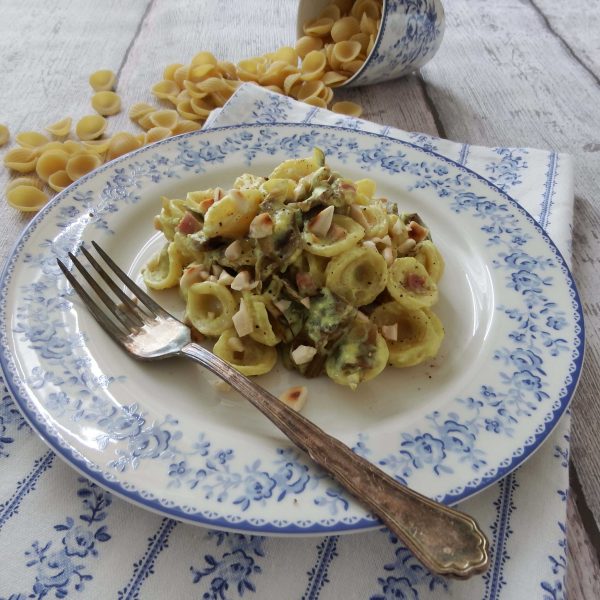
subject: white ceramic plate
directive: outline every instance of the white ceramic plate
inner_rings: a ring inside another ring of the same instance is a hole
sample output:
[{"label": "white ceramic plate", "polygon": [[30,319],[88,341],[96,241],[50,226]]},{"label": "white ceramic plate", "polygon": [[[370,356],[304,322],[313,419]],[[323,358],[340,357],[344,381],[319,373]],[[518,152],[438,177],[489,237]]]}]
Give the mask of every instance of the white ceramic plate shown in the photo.
[{"label": "white ceramic plate", "polygon": [[[259,381],[276,394],[293,384],[307,384],[310,392],[305,415],[414,489],[448,503],[470,496],[514,469],[538,447],[563,413],[574,391],[582,362],[583,324],[575,286],[558,250],[527,213],[492,184],[450,160],[406,143],[371,134],[322,126],[262,125],[224,128],[169,139],[109,163],[67,189],[31,223],[8,261],[2,280],[0,358],[10,387],[23,413],[53,449],[88,477],[141,505],[173,517],[215,527],[263,533],[304,534],[366,529],[379,524],[361,506],[321,473],[262,416],[236,395],[217,392],[201,368],[186,360],[138,363],[121,351],[97,325],[61,275],[55,262],[84,242],[97,241],[134,277],[162,242],[151,226],[161,195],[182,196],[189,190],[230,185],[242,171],[265,174],[285,158],[309,155],[315,145],[325,150],[330,164],[348,177],[376,179],[379,193],[398,203],[401,210],[420,212],[448,263],[437,308],[447,333],[438,358],[407,370],[389,369],[354,393],[324,378],[308,381],[280,366]],[[183,307],[173,292],[154,295],[169,309],[181,313]]]}]

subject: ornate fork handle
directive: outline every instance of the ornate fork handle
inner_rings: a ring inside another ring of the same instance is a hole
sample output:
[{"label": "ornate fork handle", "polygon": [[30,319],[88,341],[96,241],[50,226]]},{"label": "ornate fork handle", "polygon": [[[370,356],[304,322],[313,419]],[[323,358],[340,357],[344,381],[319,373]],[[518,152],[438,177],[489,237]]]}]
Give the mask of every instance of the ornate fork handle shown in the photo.
[{"label": "ornate fork handle", "polygon": [[354,453],[345,444],[327,434],[317,426],[241,374],[227,363],[197,344],[191,343],[181,349],[181,354],[195,360],[228,383],[246,398],[267,417],[290,439],[303,450],[319,465],[377,515],[390,530],[397,535],[424,565],[432,571],[440,574],[462,578],[466,578],[486,570],[488,566],[488,541],[473,519],[458,511],[435,502],[400,484],[365,459]]}]

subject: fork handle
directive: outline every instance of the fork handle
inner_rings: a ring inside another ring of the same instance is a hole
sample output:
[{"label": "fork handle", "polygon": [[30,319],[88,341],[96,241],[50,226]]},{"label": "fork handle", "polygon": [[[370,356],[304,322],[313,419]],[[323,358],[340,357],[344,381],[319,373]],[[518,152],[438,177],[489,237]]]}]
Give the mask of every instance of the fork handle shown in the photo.
[{"label": "fork handle", "polygon": [[291,440],[311,457],[314,461],[383,521],[428,569],[438,574],[464,578],[483,572],[488,568],[488,541],[474,519],[461,512],[438,503],[404,486],[362,457],[356,454],[347,446],[292,409],[230,365],[201,346],[191,342],[181,350],[182,354],[198,362],[232,386],[266,416]]}]

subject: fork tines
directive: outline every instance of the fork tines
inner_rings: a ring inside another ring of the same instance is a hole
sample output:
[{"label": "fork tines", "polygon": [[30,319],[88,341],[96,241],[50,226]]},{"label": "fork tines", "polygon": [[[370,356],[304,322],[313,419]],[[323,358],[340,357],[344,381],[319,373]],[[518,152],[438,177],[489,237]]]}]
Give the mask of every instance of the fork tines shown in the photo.
[{"label": "fork tines", "polygon": [[[68,255],[73,264],[101,301],[104,306],[115,318],[117,322],[109,317],[100,305],[90,294],[61,260],[57,259],[58,264],[63,273],[97,321],[108,333],[122,342],[129,334],[137,332],[147,323],[158,317],[172,317],[130,278],[126,274],[108,255],[96,242],[92,241],[92,245],[110,269],[113,275],[108,272],[82,244],[80,250],[91,266],[94,273],[90,272],[73,253],[69,252]],[[121,303],[117,303],[97,281],[98,274]],[[115,281],[114,274],[122,282],[133,296],[133,299],[125,293]],[[143,311],[141,304],[145,307]]]}]

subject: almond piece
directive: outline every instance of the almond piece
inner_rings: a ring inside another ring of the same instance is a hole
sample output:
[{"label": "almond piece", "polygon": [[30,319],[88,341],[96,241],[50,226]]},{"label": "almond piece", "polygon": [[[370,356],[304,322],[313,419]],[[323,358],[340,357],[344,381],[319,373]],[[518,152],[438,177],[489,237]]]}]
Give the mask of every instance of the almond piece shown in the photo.
[{"label": "almond piece", "polygon": [[393,325],[386,325],[382,326],[381,331],[384,338],[390,341],[397,341],[398,337],[398,323],[394,323]]},{"label": "almond piece", "polygon": [[303,297],[300,302],[304,306],[308,309],[310,309],[310,298],[308,297]]},{"label": "almond piece", "polygon": [[285,404],[297,412],[301,411],[306,403],[308,395],[308,389],[304,386],[296,386],[288,389],[279,396],[279,399]]},{"label": "almond piece", "polygon": [[224,255],[228,260],[233,261],[239,259],[241,255],[242,251],[242,246],[240,240],[235,240],[224,250]]},{"label": "almond piece", "polygon": [[347,233],[345,229],[334,223],[333,223],[328,233],[328,237],[333,241],[338,241],[346,237]]},{"label": "almond piece", "polygon": [[230,285],[232,290],[239,291],[245,291],[253,289],[258,285],[257,281],[252,282],[250,272],[246,270],[241,271],[235,276]]},{"label": "almond piece", "polygon": [[236,331],[239,337],[242,337],[250,334],[253,330],[253,323],[252,318],[245,301],[241,298],[240,303],[240,307],[237,313],[233,314],[232,320]]},{"label": "almond piece", "polygon": [[275,302],[274,301],[274,306],[283,313],[284,313],[288,310],[291,305],[291,301],[283,299],[282,299]]},{"label": "almond piece", "polygon": [[250,224],[248,236],[251,238],[258,239],[264,238],[273,234],[273,221],[269,214],[265,213],[261,213],[254,217]]},{"label": "almond piece", "polygon": [[316,348],[309,346],[300,345],[291,352],[292,359],[297,365],[301,365],[309,363],[313,359],[317,352]]},{"label": "almond piece", "polygon": [[382,255],[385,260],[387,265],[390,266],[394,261],[394,255],[391,247],[386,246],[382,251]]},{"label": "almond piece", "polygon": [[411,251],[416,245],[415,239],[409,238],[403,242],[399,247],[398,245],[397,251],[398,255],[404,255]]},{"label": "almond piece", "polygon": [[329,206],[320,212],[309,221],[307,228],[308,231],[317,237],[324,238],[327,234],[332,225],[332,221],[334,213],[334,206]]},{"label": "almond piece", "polygon": [[377,248],[375,242],[371,240],[366,240],[362,242],[363,247],[371,249],[377,251]]},{"label": "almond piece", "polygon": [[422,241],[427,238],[428,233],[428,229],[424,227],[415,221],[411,221],[408,226],[409,237],[415,240],[417,243]]},{"label": "almond piece", "polygon": [[406,226],[401,219],[397,219],[397,220],[394,224],[391,231],[392,235],[397,237],[403,235],[406,231]]},{"label": "almond piece", "polygon": [[226,271],[224,269],[219,276],[218,279],[218,283],[219,283],[226,286],[231,285],[235,278]]},{"label": "almond piece", "polygon": [[227,341],[228,346],[233,350],[236,352],[244,352],[244,347],[241,339],[237,337],[231,336]]},{"label": "almond piece", "polygon": [[350,209],[350,217],[354,220],[366,230],[369,228],[369,224],[365,218],[363,209],[359,205],[353,204]]}]

